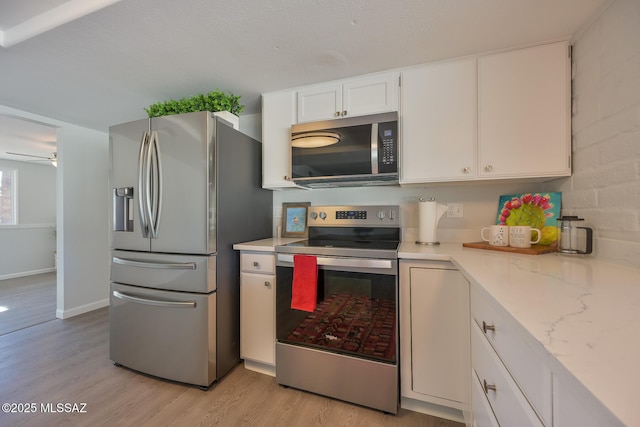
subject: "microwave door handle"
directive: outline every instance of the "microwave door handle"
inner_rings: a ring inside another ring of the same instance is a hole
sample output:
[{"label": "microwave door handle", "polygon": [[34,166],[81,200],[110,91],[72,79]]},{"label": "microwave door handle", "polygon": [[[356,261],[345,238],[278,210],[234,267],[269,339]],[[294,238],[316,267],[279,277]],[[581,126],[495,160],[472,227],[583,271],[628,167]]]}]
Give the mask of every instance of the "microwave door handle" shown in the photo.
[{"label": "microwave door handle", "polygon": [[378,156],[378,123],[373,123],[371,127],[371,170],[374,175],[379,174],[378,163],[379,165]]}]

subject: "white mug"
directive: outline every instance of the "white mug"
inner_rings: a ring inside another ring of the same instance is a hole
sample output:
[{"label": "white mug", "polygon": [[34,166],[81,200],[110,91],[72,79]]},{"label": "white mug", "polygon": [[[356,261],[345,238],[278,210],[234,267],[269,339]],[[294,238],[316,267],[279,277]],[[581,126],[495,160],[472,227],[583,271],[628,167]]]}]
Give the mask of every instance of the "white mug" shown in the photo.
[{"label": "white mug", "polygon": [[[481,236],[483,240],[488,242],[492,246],[509,246],[509,227],[506,225],[492,225],[481,230]],[[489,236],[485,238],[485,231],[489,231]]]},{"label": "white mug", "polygon": [[[532,244],[535,244],[539,242],[541,238],[541,232],[539,229],[528,226],[509,226],[509,245],[513,247],[522,248],[530,248]],[[532,232],[536,232],[537,236],[536,240],[531,240]]]}]

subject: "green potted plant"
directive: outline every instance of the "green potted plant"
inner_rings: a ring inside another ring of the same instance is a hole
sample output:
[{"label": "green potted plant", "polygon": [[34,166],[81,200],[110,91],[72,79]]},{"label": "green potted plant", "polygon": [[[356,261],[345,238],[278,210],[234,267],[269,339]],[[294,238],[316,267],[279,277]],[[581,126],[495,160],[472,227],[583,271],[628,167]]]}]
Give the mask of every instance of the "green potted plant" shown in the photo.
[{"label": "green potted plant", "polygon": [[[191,97],[185,97],[178,100],[171,99],[153,104],[145,109],[149,117],[155,117],[199,111],[209,111],[224,118],[234,124],[235,129],[238,127],[238,116],[244,110],[245,106],[239,103],[240,97],[229,92],[224,92],[219,90],[215,90],[204,94],[198,94]],[[224,113],[228,111],[231,115]]]}]

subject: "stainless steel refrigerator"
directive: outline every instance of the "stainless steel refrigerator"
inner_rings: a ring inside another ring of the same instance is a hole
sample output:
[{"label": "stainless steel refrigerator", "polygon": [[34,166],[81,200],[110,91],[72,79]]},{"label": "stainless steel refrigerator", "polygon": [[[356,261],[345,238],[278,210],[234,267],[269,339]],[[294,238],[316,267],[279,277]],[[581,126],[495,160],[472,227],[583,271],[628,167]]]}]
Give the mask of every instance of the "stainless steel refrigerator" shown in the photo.
[{"label": "stainless steel refrigerator", "polygon": [[239,254],[232,249],[232,244],[272,236],[272,196],[270,191],[261,189],[261,144],[231,127],[227,122],[206,111],[136,121],[110,127],[110,187],[111,211],[110,358],[114,363],[154,376],[207,388],[239,362]]}]

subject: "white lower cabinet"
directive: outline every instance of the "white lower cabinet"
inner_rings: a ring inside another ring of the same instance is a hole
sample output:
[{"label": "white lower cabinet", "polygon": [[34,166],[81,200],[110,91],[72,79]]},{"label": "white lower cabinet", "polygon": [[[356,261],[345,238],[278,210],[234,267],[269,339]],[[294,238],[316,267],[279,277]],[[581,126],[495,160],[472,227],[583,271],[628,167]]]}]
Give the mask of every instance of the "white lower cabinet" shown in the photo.
[{"label": "white lower cabinet", "polygon": [[596,400],[591,393],[581,386],[573,383],[568,379],[561,379],[557,376],[554,376],[553,385],[554,417],[554,427],[572,427],[576,426],[585,427],[621,427],[624,425],[598,402]]},{"label": "white lower cabinet", "polygon": [[[551,397],[552,381],[551,371],[524,340],[516,328],[515,321],[509,318],[494,304],[474,286],[471,286],[471,307],[472,329],[478,331],[487,343],[495,352],[517,384],[540,417],[546,426],[552,424],[552,401]],[[472,352],[476,350],[472,346]]]},{"label": "white lower cabinet", "polygon": [[[498,423],[502,426],[516,426],[520,427],[531,426],[543,426],[543,424],[497,355],[478,327],[473,327],[471,332],[472,358],[472,366],[476,376],[475,380],[481,388],[485,399],[487,400],[494,413]],[[477,418],[482,419],[484,414],[478,414]],[[479,424],[478,427],[485,427]]]},{"label": "white lower cabinet", "polygon": [[[474,285],[471,285],[471,350],[472,378],[482,390],[482,397],[487,401],[500,426],[552,426],[552,375],[550,369],[535,354],[516,330],[515,321],[509,318]],[[487,415],[481,412],[484,405],[473,402],[473,417],[479,427],[485,426],[478,420],[485,420]],[[481,397],[474,393],[475,398]]]},{"label": "white lower cabinet", "polygon": [[401,403],[403,407],[463,422],[463,413],[469,410],[469,284],[459,271],[449,262],[427,261],[400,261],[400,329],[401,351]]},{"label": "white lower cabinet", "polygon": [[270,375],[275,376],[275,287],[276,283],[275,268],[275,255],[271,253],[243,252],[241,254],[240,291],[240,356],[244,360],[246,368]]}]

